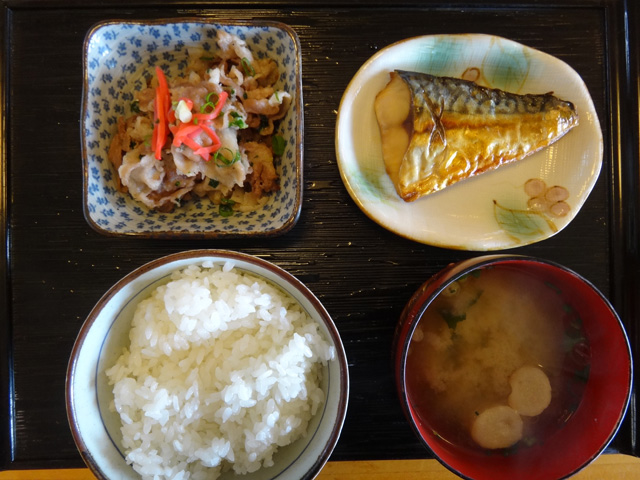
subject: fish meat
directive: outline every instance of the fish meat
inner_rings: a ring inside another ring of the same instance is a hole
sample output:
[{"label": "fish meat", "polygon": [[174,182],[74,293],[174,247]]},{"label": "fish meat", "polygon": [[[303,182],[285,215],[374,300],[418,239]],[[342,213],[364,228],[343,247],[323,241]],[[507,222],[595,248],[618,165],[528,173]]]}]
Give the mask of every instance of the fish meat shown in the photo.
[{"label": "fish meat", "polygon": [[382,154],[386,170],[400,197],[408,202],[438,191],[457,182],[522,159],[554,143],[578,124],[578,115],[574,105],[551,94],[517,94],[481,86],[474,82],[455,78],[397,70],[390,73],[390,82],[376,95],[374,108],[381,136]]}]

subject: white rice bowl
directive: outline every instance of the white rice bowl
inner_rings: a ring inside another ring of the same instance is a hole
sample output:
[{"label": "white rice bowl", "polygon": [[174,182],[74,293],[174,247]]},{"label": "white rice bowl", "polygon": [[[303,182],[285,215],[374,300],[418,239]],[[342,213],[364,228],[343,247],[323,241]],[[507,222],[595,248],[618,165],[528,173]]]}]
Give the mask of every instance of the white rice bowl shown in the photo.
[{"label": "white rice bowl", "polygon": [[127,461],[145,479],[213,479],[228,470],[243,474],[273,465],[273,456],[278,448],[290,444],[306,434],[309,422],[324,402],[325,394],[321,386],[323,368],[335,355],[335,348],[324,339],[317,324],[292,297],[264,279],[234,268],[232,261],[220,265],[206,260],[200,267],[192,265],[172,273],[169,283],[159,286],[136,306],[129,336],[131,344],[105,372],[113,387],[113,401],[110,407],[116,410],[121,420],[122,443]]}]

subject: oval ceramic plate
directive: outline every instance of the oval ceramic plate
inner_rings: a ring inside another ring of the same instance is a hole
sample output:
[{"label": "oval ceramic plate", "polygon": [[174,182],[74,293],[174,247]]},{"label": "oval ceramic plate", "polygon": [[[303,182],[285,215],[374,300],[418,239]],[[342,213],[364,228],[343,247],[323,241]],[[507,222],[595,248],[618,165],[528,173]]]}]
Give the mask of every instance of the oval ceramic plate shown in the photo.
[{"label": "oval ceramic plate", "polygon": [[[348,86],[341,101],[336,128],[336,152],[341,176],[350,195],[367,216],[382,226],[402,236],[423,243],[448,248],[483,251],[512,248],[544,240],[562,230],[577,214],[594,186],[601,168],[603,144],[600,124],[590,95],[580,76],[567,64],[552,56],[503,38],[477,34],[424,36],[408,39],[386,47],[369,59],[358,71]],[[576,105],[580,124],[554,144],[521,161],[461,182],[412,202],[404,202],[397,194],[386,172],[382,158],[379,131],[373,108],[375,96],[389,81],[389,71],[400,69],[474,80],[484,86],[521,94],[541,94],[549,92]],[[528,180],[534,180],[543,192],[557,186],[568,197],[562,205],[540,204],[524,189]],[[531,208],[532,202],[538,203],[538,208]]]}]

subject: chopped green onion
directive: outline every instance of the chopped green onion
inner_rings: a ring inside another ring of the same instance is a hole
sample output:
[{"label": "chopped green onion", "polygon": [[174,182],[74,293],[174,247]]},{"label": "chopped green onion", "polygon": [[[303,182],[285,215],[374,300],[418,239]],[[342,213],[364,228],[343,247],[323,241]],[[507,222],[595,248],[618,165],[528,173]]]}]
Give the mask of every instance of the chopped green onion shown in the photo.
[{"label": "chopped green onion", "polygon": [[[209,92],[206,97],[205,99],[205,103],[200,107],[200,112],[203,113],[207,113],[207,107],[208,109],[209,107],[210,111],[216,110],[215,109],[220,100],[220,96],[215,92]],[[211,97],[215,95],[215,101],[212,101]]]},{"label": "chopped green onion", "polygon": [[212,56],[202,56],[198,58],[203,61],[210,61],[214,60],[214,57]]},{"label": "chopped green onion", "polygon": [[223,217],[229,217],[233,215],[233,209],[231,206],[227,205],[220,205],[219,208],[219,214]]},{"label": "chopped green onion", "polygon": [[255,76],[255,71],[249,61],[245,56],[241,60],[241,64],[243,68],[244,72],[245,75],[250,76]]},{"label": "chopped green onion", "polygon": [[258,131],[260,131],[269,126],[269,118],[264,115],[260,115],[260,123],[258,127]]},{"label": "chopped green onion", "polygon": [[210,179],[208,183],[210,187],[215,188],[217,188],[218,187],[220,182],[218,180],[214,179]]},{"label": "chopped green onion", "polygon": [[[236,151],[234,156],[234,152],[228,148],[224,147],[217,150],[214,154],[213,158],[216,166],[221,167],[226,167],[230,166],[234,164],[240,160],[240,152]],[[225,157],[222,153],[223,149],[229,152],[233,155],[232,159]]]},{"label": "chopped green onion", "polygon": [[274,154],[280,156],[284,153],[285,148],[286,144],[285,140],[282,136],[278,135],[276,135],[272,137],[272,146]]},{"label": "chopped green onion", "polygon": [[140,113],[139,102],[138,100],[135,100],[131,103],[130,108],[133,113]]},{"label": "chopped green onion", "polygon": [[230,126],[236,127],[240,129],[244,129],[248,127],[248,126],[244,121],[242,118],[237,118],[229,123],[229,127]]},{"label": "chopped green onion", "polygon": [[[220,97],[219,96],[216,92],[209,92],[204,100],[208,103],[212,103],[216,106],[218,102]],[[212,102],[211,97],[213,95],[215,95],[216,99],[215,102]]]},{"label": "chopped green onion", "polygon": [[247,128],[248,126],[244,121],[244,120],[239,113],[234,111],[229,114],[233,117],[233,120],[229,122],[229,125],[232,126],[242,129]]},{"label": "chopped green onion", "polygon": [[221,203],[219,207],[219,214],[223,217],[227,217],[232,216],[234,212],[233,207],[233,206],[236,202],[230,199],[224,198],[224,196],[221,200]]}]

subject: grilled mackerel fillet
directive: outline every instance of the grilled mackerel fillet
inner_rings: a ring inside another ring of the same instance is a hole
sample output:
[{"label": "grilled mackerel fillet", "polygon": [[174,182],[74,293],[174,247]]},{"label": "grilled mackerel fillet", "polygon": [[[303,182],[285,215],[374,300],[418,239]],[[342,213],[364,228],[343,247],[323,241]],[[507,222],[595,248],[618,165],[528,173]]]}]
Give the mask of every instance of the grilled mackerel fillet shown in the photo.
[{"label": "grilled mackerel fillet", "polygon": [[395,71],[384,89],[376,96],[374,107],[381,135],[383,157],[386,169],[400,197],[406,201],[413,201],[422,196],[439,191],[459,181],[497,168],[508,163],[520,160],[553,143],[578,124],[578,116],[572,103],[559,99],[550,94],[536,95],[521,95],[483,87],[473,82],[459,79],[405,71]]}]

